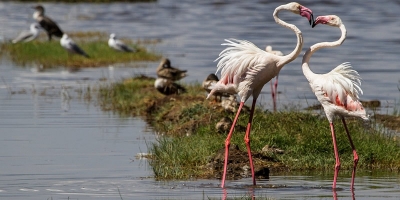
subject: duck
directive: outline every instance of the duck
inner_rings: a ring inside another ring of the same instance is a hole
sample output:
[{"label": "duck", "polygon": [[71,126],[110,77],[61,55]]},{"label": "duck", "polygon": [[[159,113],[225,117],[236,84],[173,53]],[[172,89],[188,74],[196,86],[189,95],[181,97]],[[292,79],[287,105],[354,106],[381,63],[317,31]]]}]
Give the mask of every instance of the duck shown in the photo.
[{"label": "duck", "polygon": [[171,64],[170,60],[167,58],[162,59],[162,60],[157,68],[157,76],[161,78],[167,79],[173,81],[177,81],[187,76],[186,75],[187,70],[182,70],[172,67]]}]

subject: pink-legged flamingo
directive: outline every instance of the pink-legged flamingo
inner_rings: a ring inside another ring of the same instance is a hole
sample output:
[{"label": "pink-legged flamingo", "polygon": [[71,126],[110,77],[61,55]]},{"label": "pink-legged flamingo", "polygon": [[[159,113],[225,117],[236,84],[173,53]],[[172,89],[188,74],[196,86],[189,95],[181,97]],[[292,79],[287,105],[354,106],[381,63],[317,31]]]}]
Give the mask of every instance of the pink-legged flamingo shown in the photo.
[{"label": "pink-legged flamingo", "polygon": [[353,70],[350,63],[344,63],[338,66],[328,73],[324,74],[316,74],[311,71],[308,64],[312,54],[316,51],[322,48],[339,46],[343,43],[346,37],[346,29],[340,18],[334,15],[329,15],[327,16],[321,16],[317,17],[313,25],[313,27],[318,24],[325,24],[330,26],[337,27],[341,30],[341,36],[337,41],[331,42],[321,42],[313,45],[308,49],[303,57],[302,66],[302,70],[318,100],[324,108],[325,113],[330,125],[334,149],[335,159],[336,160],[333,184],[332,188],[336,188],[336,183],[338,174],[340,167],[340,163],[335,134],[334,129],[333,119],[335,115],[340,116],[347,134],[353,152],[354,160],[354,164],[352,173],[351,188],[352,190],[354,187],[354,181],[358,160],[358,156],[354,145],[348,130],[344,117],[349,116],[360,117],[365,120],[369,120],[364,108],[358,98],[358,94],[363,92],[360,87],[361,79],[357,71]]},{"label": "pink-legged flamingo", "polygon": [[226,175],[230,140],[242,108],[247,99],[252,96],[253,100],[248,123],[244,139],[247,148],[252,176],[254,186],[256,184],[250,146],[250,132],[256,101],[264,85],[277,75],[283,66],[297,58],[301,51],[303,43],[303,39],[301,31],[295,25],[285,22],[278,18],[278,13],[283,10],[287,10],[307,18],[311,25],[313,18],[312,11],[296,2],[292,2],[284,5],[278,6],[274,11],[273,16],[276,22],[281,25],[294,31],[297,37],[297,44],[295,48],[290,54],[283,56],[277,56],[267,52],[257,47],[252,43],[248,41],[232,39],[223,44],[229,46],[221,52],[218,59],[220,59],[217,65],[217,72],[221,69],[221,78],[211,91],[207,98],[218,92],[225,92],[239,95],[240,99],[240,104],[233,122],[225,142],[225,154],[224,169],[221,187],[224,188]]},{"label": "pink-legged flamingo", "polygon": [[[271,94],[273,102],[273,108],[275,112],[276,110],[276,98],[277,94],[278,78],[279,74],[277,75],[276,76],[275,81],[273,84],[271,80],[270,82],[271,86]],[[265,50],[267,52],[271,53],[275,55],[281,56],[285,55],[280,51],[274,50],[272,50],[272,46],[268,45]]]}]

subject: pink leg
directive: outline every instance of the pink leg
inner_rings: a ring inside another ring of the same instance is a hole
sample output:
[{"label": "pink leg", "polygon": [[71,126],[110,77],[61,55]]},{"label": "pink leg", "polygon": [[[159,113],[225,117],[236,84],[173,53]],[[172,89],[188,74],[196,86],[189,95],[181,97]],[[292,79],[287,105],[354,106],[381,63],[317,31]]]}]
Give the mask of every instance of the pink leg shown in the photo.
[{"label": "pink leg", "polygon": [[224,168],[223,175],[222,179],[221,188],[224,188],[226,176],[227,168],[228,158],[229,152],[230,140],[232,136],[233,131],[236,124],[242,108],[244,104],[244,102],[240,102],[240,104],[237,113],[233,122],[229,133],[225,141],[225,153]]},{"label": "pink leg", "polygon": [[333,184],[332,188],[336,189],[336,183],[338,174],[340,167],[340,161],[337,147],[336,138],[334,130],[334,126],[333,123],[330,123],[330,125],[332,136],[333,144],[334,148],[335,160],[336,160],[334,176]]},{"label": "pink leg", "polygon": [[252,105],[251,109],[248,123],[245,136],[244,139],[247,148],[250,165],[252,176],[253,181],[253,185],[256,185],[254,169],[254,167],[252,159],[250,144],[250,137],[251,125],[253,117],[254,109],[255,109],[256,99],[253,99]]},{"label": "pink leg", "polygon": [[354,188],[354,182],[356,171],[356,169],[358,161],[358,156],[354,145],[349,132],[345,121],[344,117],[342,117],[342,121],[344,125],[349,141],[353,152],[353,163],[354,161],[352,175],[351,186],[351,190],[355,189]]},{"label": "pink leg", "polygon": [[273,108],[275,112],[276,110],[276,102],[277,92],[278,80],[278,76],[277,74],[274,84],[271,81],[271,92],[273,103]]}]

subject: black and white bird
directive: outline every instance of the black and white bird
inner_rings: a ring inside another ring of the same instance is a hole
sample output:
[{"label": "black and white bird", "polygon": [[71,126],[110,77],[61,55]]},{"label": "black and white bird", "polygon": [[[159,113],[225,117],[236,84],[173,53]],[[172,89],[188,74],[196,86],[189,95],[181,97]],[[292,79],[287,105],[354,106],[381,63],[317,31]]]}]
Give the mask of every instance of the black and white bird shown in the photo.
[{"label": "black and white bird", "polygon": [[118,51],[129,52],[134,52],[134,50],[122,42],[121,40],[117,39],[115,34],[113,33],[111,34],[110,35],[110,39],[109,37],[108,43],[109,47],[110,47]]},{"label": "black and white bird", "polygon": [[174,81],[180,80],[181,79],[186,76],[186,74],[187,70],[182,70],[172,67],[171,64],[170,60],[166,58],[164,58],[160,63],[157,69],[157,73],[158,77],[168,79]]},{"label": "black and white bird", "polygon": [[30,25],[30,29],[29,31],[25,30],[20,33],[16,38],[12,40],[12,43],[24,42],[28,42],[33,40],[36,39],[39,34],[39,25],[35,23],[33,23]]},{"label": "black and white bird", "polygon": [[53,35],[60,38],[62,37],[64,33],[63,32],[55,22],[44,14],[45,12],[44,6],[38,5],[32,8],[36,9],[35,10],[33,17],[40,25],[46,32],[48,36],[48,40],[50,41],[51,40]]},{"label": "black and white bird", "polygon": [[180,94],[186,92],[186,89],[182,86],[177,83],[176,83],[171,80],[163,78],[158,77],[155,81],[154,86],[159,92],[165,95]]},{"label": "black and white bird", "polygon": [[88,54],[83,51],[71,38],[69,38],[67,34],[63,34],[63,35],[60,41],[61,46],[67,50],[67,51],[71,53],[75,53],[86,57],[89,58]]}]

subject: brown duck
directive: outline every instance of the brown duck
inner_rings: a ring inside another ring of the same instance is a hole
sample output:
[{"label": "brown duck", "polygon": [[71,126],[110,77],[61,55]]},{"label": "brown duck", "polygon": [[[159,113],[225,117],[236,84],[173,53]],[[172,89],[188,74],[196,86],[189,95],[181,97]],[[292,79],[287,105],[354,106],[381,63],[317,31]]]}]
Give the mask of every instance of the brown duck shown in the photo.
[{"label": "brown duck", "polygon": [[157,69],[157,73],[158,77],[170,80],[175,81],[179,80],[186,76],[186,74],[187,70],[180,70],[171,66],[170,60],[166,58],[164,58],[161,62]]}]

